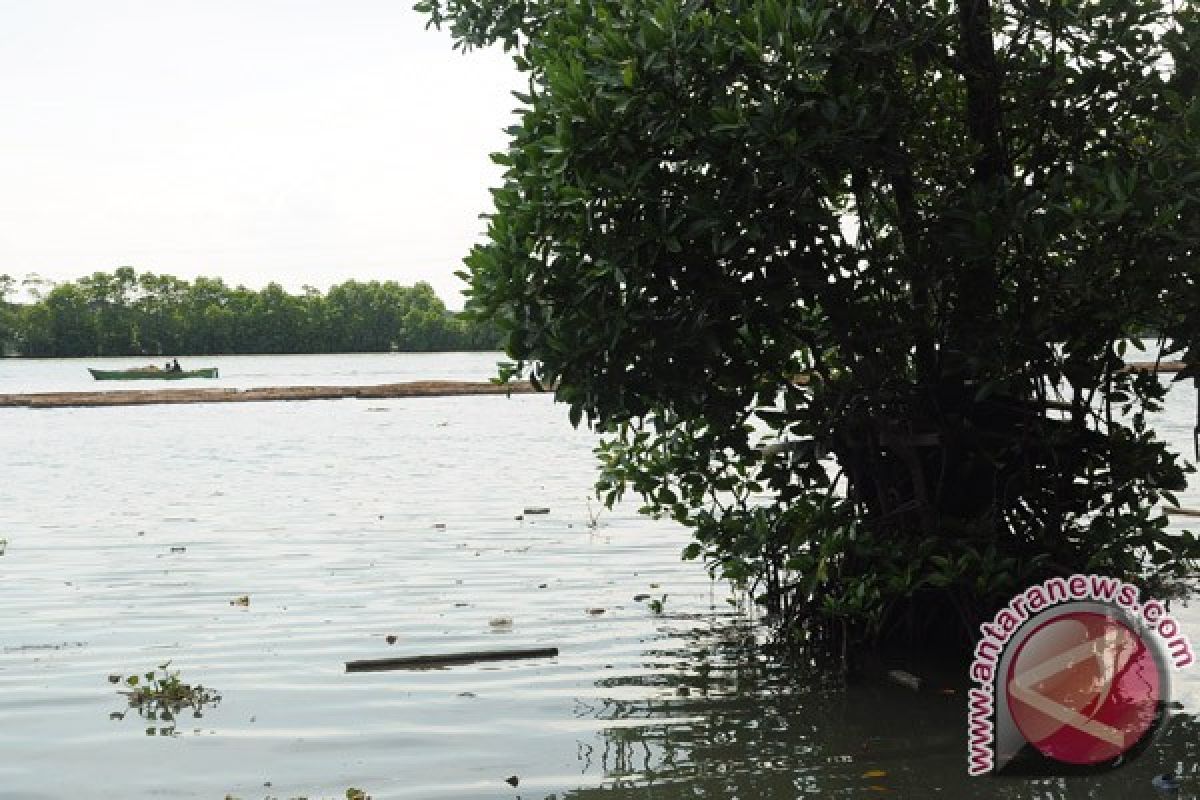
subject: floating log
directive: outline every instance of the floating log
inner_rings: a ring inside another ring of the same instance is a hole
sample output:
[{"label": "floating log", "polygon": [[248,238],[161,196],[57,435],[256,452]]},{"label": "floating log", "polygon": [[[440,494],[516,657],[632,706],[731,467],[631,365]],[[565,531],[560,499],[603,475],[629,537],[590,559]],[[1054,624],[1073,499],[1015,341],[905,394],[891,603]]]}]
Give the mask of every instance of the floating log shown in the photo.
[{"label": "floating log", "polygon": [[799,459],[809,459],[815,456],[819,459],[825,455],[824,449],[817,444],[813,438],[807,437],[768,444],[759,448],[762,458],[770,458],[780,455],[794,455]]},{"label": "floating log", "polygon": [[[541,391],[526,380],[500,384],[484,381],[419,381],[403,383],[355,386],[289,386],[242,389],[230,388],[201,388],[25,393],[0,394],[0,407],[58,408],[65,407],[95,407],[172,404],[317,400],[351,398],[387,399],[394,398],[527,394]],[[1168,373],[1181,371],[1185,365],[1178,361],[1131,362],[1124,369]],[[797,384],[807,383],[809,376],[802,373],[791,378]]]},{"label": "floating log", "polygon": [[1125,369],[1129,371],[1147,371],[1163,373],[1173,373],[1181,371],[1186,367],[1183,361],[1166,361],[1158,362],[1150,361],[1148,362],[1131,362],[1125,365]]},{"label": "floating log", "polygon": [[557,647],[544,648],[495,650],[430,655],[396,658],[362,660],[346,662],[346,672],[361,672],[415,669],[427,669],[463,665],[480,662],[556,657],[560,654]]},{"label": "floating log", "polygon": [[1167,515],[1183,516],[1196,517],[1200,517],[1200,509],[1181,507],[1165,506],[1164,510]]},{"label": "floating log", "polygon": [[58,408],[63,407],[91,407],[168,404],[318,400],[350,398],[395,398],[525,394],[539,391],[527,381],[505,384],[459,381],[420,381],[414,382],[359,386],[291,386],[242,389],[230,388],[205,388],[0,394],[0,407]]}]

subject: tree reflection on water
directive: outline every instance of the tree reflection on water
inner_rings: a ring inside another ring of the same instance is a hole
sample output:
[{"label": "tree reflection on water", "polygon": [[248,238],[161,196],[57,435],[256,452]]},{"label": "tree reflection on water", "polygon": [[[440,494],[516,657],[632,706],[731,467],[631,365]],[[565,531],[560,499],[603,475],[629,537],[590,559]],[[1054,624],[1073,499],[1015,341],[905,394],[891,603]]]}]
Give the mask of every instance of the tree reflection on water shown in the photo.
[{"label": "tree reflection on water", "polygon": [[[585,774],[603,774],[603,784],[565,794],[571,800],[664,800],[708,798],[881,797],[981,797],[1071,800],[1165,796],[1184,798],[1200,796],[1200,720],[1193,714],[1175,713],[1143,756],[1122,768],[1100,775],[1065,778],[969,778],[966,773],[966,727],[965,680],[935,682],[919,693],[879,680],[866,680],[846,688],[812,665],[785,667],[765,655],[753,625],[724,621],[669,640],[681,646],[647,651],[642,673],[597,682],[613,695],[601,701],[580,702],[576,714],[606,722],[601,744],[579,743],[580,767]],[[1152,785],[1153,776],[1170,771],[1181,776],[1181,793],[1161,795]]]}]

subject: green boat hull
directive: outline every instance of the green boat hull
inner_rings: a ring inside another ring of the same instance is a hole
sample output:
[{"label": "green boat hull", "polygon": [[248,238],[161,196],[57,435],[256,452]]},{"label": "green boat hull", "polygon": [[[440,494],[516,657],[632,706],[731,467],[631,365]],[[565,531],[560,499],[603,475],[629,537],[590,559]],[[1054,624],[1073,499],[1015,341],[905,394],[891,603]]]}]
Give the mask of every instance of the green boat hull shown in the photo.
[{"label": "green boat hull", "polygon": [[142,368],[122,370],[102,370],[87,368],[95,380],[176,380],[190,378],[218,378],[218,369],[214,367],[193,370],[179,371],[169,371],[158,369],[148,369]]}]

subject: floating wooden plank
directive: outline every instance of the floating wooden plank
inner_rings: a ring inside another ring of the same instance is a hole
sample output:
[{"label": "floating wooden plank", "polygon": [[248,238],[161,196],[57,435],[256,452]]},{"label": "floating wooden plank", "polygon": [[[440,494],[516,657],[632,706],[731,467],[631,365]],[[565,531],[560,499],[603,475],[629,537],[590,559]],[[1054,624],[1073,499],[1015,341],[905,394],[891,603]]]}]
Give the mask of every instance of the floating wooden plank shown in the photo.
[{"label": "floating wooden plank", "polygon": [[538,392],[528,381],[499,384],[487,382],[449,381],[419,381],[415,382],[359,386],[291,386],[242,389],[230,388],[205,388],[29,393],[25,394],[0,394],[0,407],[58,408],[63,407],[92,407],[170,404],[320,400],[324,399],[367,398],[373,399],[394,398],[524,394]]},{"label": "floating wooden plank", "polygon": [[543,648],[496,650],[427,655],[396,658],[361,660],[346,662],[346,672],[363,672],[414,669],[428,669],[485,662],[555,657],[559,655],[558,647]]}]

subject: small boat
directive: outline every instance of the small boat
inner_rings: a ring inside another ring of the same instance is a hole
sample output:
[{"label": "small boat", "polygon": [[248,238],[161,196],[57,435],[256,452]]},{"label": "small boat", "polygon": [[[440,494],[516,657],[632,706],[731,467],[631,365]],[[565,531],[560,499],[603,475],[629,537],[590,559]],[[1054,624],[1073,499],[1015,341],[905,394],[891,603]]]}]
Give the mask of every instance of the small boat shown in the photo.
[{"label": "small boat", "polygon": [[87,368],[95,380],[138,380],[143,379],[166,380],[174,380],[190,378],[218,378],[218,369],[214,367],[191,370],[165,370],[155,366],[120,370],[103,370]]}]

